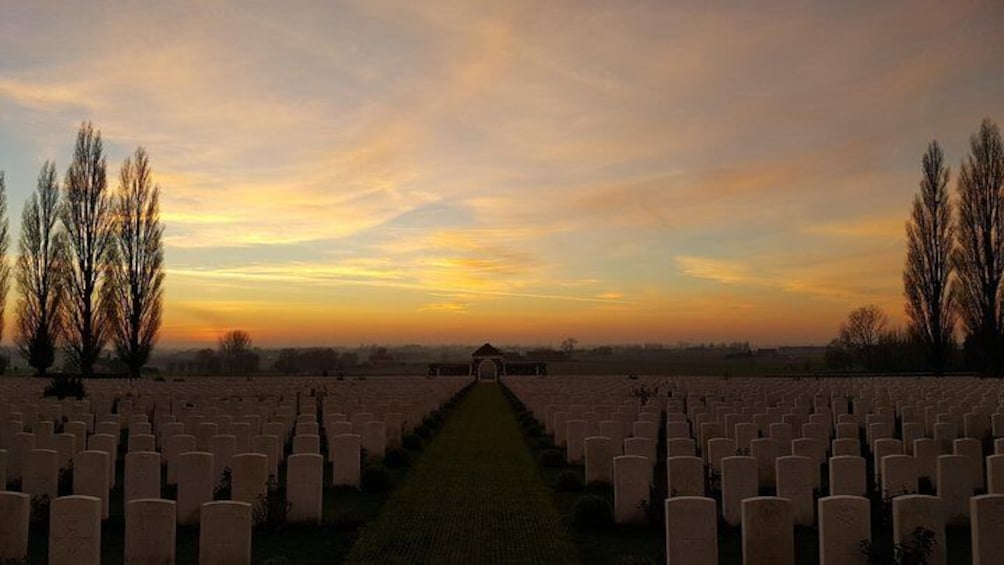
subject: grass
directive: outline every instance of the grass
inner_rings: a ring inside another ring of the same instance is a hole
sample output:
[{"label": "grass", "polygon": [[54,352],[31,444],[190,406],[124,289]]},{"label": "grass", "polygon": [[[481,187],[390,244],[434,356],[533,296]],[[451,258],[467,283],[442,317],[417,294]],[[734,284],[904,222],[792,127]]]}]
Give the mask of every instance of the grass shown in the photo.
[{"label": "grass", "polygon": [[564,563],[575,562],[575,550],[525,444],[510,405],[497,384],[483,383],[475,386],[427,449],[404,482],[392,495],[378,519],[365,527],[348,557],[349,563]]}]

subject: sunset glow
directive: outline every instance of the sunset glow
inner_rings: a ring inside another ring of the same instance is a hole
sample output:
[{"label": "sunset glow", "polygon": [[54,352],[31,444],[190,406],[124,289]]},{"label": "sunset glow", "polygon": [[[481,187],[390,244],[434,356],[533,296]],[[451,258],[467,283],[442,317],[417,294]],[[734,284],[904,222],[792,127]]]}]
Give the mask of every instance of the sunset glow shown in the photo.
[{"label": "sunset glow", "polygon": [[467,2],[352,1],[271,3],[222,2],[98,3],[69,18],[72,3],[0,1],[0,168],[6,172],[13,233],[42,161],[52,158],[62,177],[79,123],[92,120],[105,139],[111,188],[122,160],[138,146],[146,147],[162,197],[167,272],[162,345],[208,344],[228,328],[246,328],[260,345],[493,342],[555,344],[572,335],[584,343],[748,340],[759,345],[827,343],[850,309],[877,303],[899,324],[903,318],[904,227],[920,178],[920,161],[929,141],[938,138],[954,173],[984,115],[1004,122],[1004,10],[999,2],[781,3],[732,5],[722,14],[702,3],[628,2]]}]

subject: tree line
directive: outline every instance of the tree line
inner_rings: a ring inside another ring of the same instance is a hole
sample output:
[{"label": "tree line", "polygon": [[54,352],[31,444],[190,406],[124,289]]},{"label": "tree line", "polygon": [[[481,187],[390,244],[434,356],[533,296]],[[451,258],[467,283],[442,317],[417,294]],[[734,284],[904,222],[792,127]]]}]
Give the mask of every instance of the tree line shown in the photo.
[{"label": "tree line", "polygon": [[54,161],[46,161],[39,171],[35,190],[24,205],[16,257],[12,267],[5,178],[0,170],[0,339],[3,332],[6,299],[12,276],[17,288],[14,341],[20,354],[39,375],[45,375],[60,348],[66,351],[71,365],[84,377],[94,376],[96,362],[109,344],[118,359],[128,368],[129,378],[138,378],[157,341],[161,324],[164,276],[163,231],[159,209],[160,186],[154,185],[148,155],[141,146],[119,168],[118,191],[108,190],[107,166],[101,134],[89,121],[81,125],[76,138],[72,159],[60,183]]},{"label": "tree line", "polygon": [[840,335],[827,349],[827,364],[832,367],[858,365],[875,371],[881,363],[897,363],[896,370],[926,369],[940,375],[949,369],[966,369],[989,375],[1004,375],[1004,185],[1004,144],[997,124],[987,117],[970,139],[968,154],[962,159],[955,182],[955,199],[949,195],[951,172],[939,142],[931,141],[921,161],[920,189],[914,200],[911,215],[906,225],[907,247],[903,278],[908,324],[905,332],[887,329],[889,319],[875,305],[857,308],[841,326]]}]

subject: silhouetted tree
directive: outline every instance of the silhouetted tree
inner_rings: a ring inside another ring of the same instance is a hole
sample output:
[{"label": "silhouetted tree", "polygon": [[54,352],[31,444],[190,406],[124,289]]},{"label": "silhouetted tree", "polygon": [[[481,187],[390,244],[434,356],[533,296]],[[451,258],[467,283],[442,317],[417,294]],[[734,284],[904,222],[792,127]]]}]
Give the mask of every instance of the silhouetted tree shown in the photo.
[{"label": "silhouetted tree", "polygon": [[127,365],[130,379],[138,378],[155,345],[161,324],[164,273],[163,264],[162,226],[159,211],[159,186],[153,185],[147,154],[143,148],[138,148],[133,157],[125,160],[120,171],[120,187],[114,206],[112,249],[110,254],[107,304],[112,337],[119,359]]},{"label": "silhouetted tree", "polygon": [[567,358],[571,358],[572,354],[573,354],[578,343],[577,339],[573,337],[569,337],[562,341],[560,346],[561,350]]},{"label": "silhouetted tree", "polygon": [[[0,342],[2,340],[5,327],[6,301],[10,284],[11,266],[9,258],[9,225],[7,200],[4,171],[0,171]],[[6,356],[0,363],[0,373],[6,368]]]},{"label": "silhouetted tree", "polygon": [[43,165],[38,178],[36,192],[31,195],[23,210],[15,277],[21,294],[17,308],[18,335],[15,340],[20,352],[39,375],[44,375],[55,359],[55,349],[62,336],[63,329],[64,271],[66,267],[65,244],[64,235],[57,228],[59,192],[54,164],[48,161]]},{"label": "silhouetted tree", "polygon": [[231,330],[219,338],[219,349],[226,374],[231,376],[244,374],[250,381],[250,376],[257,363],[257,357],[251,349],[252,341],[250,334],[243,330]]},{"label": "silhouetted tree", "polygon": [[94,364],[100,355],[109,335],[108,310],[101,302],[107,296],[103,288],[112,244],[113,211],[111,199],[107,193],[106,168],[100,131],[96,131],[91,123],[84,123],[78,132],[73,159],[67,171],[64,186],[61,218],[67,236],[69,261],[67,272],[67,347],[72,363],[77,366],[84,377],[92,376]]},{"label": "silhouetted tree", "polygon": [[906,226],[907,242],[906,265],[903,276],[910,335],[923,347],[928,364],[936,374],[942,375],[954,343],[954,298],[951,281],[951,254],[953,243],[952,209],[947,190],[949,170],[944,161],[944,156],[938,142],[930,142],[923,159],[923,175],[920,184],[920,193],[914,199],[912,215]]},{"label": "silhouetted tree", "polygon": [[848,351],[843,343],[838,339],[833,339],[827,346],[824,353],[824,360],[825,366],[829,369],[840,370],[852,368],[854,360],[852,355]]},{"label": "silhouetted tree", "polygon": [[970,137],[970,153],[962,162],[957,184],[958,204],[957,243],[952,257],[957,274],[958,309],[967,333],[966,349],[970,361],[987,373],[1000,373],[1004,357],[1004,341],[1002,331],[1004,312],[1001,307],[1002,277],[1004,273],[1004,157],[1004,148],[997,125],[988,119],[984,119],[977,134]]},{"label": "silhouetted tree", "polygon": [[871,351],[878,342],[888,323],[888,316],[877,305],[866,305],[852,311],[845,322],[841,324],[839,335],[839,341],[863,366],[867,367],[871,365],[869,357]]},{"label": "silhouetted tree", "polygon": [[195,357],[196,372],[206,375],[216,375],[221,373],[221,366],[220,355],[212,349],[208,348],[197,350]]},{"label": "silhouetted tree", "polygon": [[282,348],[278,354],[274,366],[275,370],[283,374],[289,375],[296,374],[300,371],[300,358],[299,351],[294,348]]}]

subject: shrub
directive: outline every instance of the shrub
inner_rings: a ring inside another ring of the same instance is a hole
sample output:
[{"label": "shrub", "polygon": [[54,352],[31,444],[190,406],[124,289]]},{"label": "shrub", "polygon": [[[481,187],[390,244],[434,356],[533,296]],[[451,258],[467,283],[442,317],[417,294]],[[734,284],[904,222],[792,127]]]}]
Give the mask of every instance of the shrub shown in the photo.
[{"label": "shrub", "polygon": [[410,455],[405,449],[399,448],[389,450],[385,455],[384,463],[387,467],[396,468],[400,468],[407,467],[410,463]]},{"label": "shrub", "polygon": [[555,487],[558,491],[567,492],[578,492],[583,490],[583,480],[577,472],[570,470],[564,470],[559,473]]},{"label": "shrub", "polygon": [[48,495],[42,495],[40,496],[33,496],[30,500],[30,521],[33,523],[48,523],[50,512],[51,501]]},{"label": "shrub", "polygon": [[431,435],[431,430],[427,425],[423,424],[416,427],[415,433],[419,436],[423,438],[429,438]]},{"label": "shrub", "polygon": [[259,496],[252,510],[252,520],[254,525],[260,528],[268,530],[280,530],[285,526],[288,513],[291,508],[291,504],[287,502],[284,490],[280,486],[278,481],[274,475],[270,475],[267,482],[266,494]]},{"label": "shrub", "polygon": [[55,397],[61,400],[70,397],[80,400],[86,396],[86,389],[80,376],[55,375],[49,381],[43,391],[43,396],[48,397]]},{"label": "shrub", "polygon": [[165,377],[161,376],[157,375],[159,376],[154,377],[153,380],[155,382],[164,382],[166,381]]},{"label": "shrub", "polygon": [[542,436],[534,439],[529,443],[533,449],[542,450],[554,449],[554,444],[547,436]]},{"label": "shrub", "polygon": [[533,424],[528,426],[526,432],[527,437],[532,438],[537,438],[543,436],[543,431],[542,427],[538,424]]},{"label": "shrub", "polygon": [[57,482],[57,490],[58,496],[68,496],[74,494],[73,490],[74,474],[72,460],[67,467],[59,470]]},{"label": "shrub", "polygon": [[549,449],[540,454],[540,465],[547,467],[561,467],[565,466],[565,459],[562,453],[556,449]]},{"label": "shrub", "polygon": [[588,531],[603,531],[611,529],[614,524],[614,519],[612,510],[607,500],[599,496],[591,495],[586,495],[577,500],[573,508],[573,524],[576,529]]},{"label": "shrub", "polygon": [[612,486],[609,482],[603,481],[593,481],[584,486],[583,490],[588,493],[601,494],[608,493],[612,494],[613,491]]},{"label": "shrub", "polygon": [[409,434],[404,436],[402,440],[402,446],[407,449],[412,450],[417,450],[421,449],[421,438],[417,435],[413,434]]},{"label": "shrub", "polygon": [[380,467],[369,467],[364,469],[360,478],[360,486],[362,491],[372,493],[384,493],[391,489],[391,481],[386,471]]},{"label": "shrub", "polygon": [[223,469],[222,476],[214,488],[213,501],[221,501],[230,500],[232,488],[232,473],[231,468],[228,466]]}]

